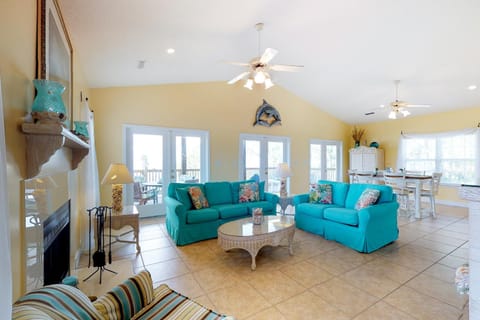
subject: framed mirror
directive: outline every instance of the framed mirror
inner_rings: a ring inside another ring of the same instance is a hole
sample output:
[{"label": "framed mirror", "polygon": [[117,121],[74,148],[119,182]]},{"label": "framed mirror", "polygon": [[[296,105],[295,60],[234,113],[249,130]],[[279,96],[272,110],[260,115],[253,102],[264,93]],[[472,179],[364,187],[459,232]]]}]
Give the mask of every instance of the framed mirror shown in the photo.
[{"label": "framed mirror", "polygon": [[72,80],[72,56],[73,50],[57,0],[37,0],[37,78],[56,81],[62,83],[65,87],[65,91],[62,96],[63,101],[66,108],[67,116],[65,123],[68,128],[72,128],[73,101],[72,96],[73,85]]}]

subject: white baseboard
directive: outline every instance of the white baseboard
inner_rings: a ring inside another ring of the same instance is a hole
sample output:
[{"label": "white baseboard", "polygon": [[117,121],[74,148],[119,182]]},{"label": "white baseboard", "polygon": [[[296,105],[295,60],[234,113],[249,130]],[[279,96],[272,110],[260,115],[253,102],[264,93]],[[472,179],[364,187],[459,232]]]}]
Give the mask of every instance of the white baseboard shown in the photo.
[{"label": "white baseboard", "polygon": [[453,201],[443,200],[436,200],[436,202],[437,204],[450,206],[459,207],[468,208],[468,203],[464,202]]}]

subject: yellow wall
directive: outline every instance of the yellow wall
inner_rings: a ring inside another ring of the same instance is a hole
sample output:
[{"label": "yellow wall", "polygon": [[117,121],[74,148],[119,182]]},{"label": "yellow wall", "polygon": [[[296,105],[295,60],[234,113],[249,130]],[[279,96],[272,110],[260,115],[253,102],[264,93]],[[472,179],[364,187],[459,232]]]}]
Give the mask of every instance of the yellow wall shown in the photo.
[{"label": "yellow wall", "polygon": [[[368,142],[377,141],[385,151],[385,166],[397,169],[396,163],[397,161],[397,150],[401,132],[410,133],[432,133],[459,130],[476,127],[480,120],[480,107],[476,107],[422,116],[402,118],[395,120],[389,120],[372,124],[359,126],[366,129],[365,138]],[[442,186],[439,191],[438,199],[448,201],[463,202],[458,196],[458,192],[457,187],[452,187]]]},{"label": "yellow wall", "polygon": [[[17,299],[23,293],[25,286],[25,270],[23,230],[23,202],[24,195],[22,182],[26,172],[25,151],[25,138],[18,128],[23,116],[30,110],[34,95],[34,88],[31,80],[35,78],[36,62],[36,0],[1,0],[0,5],[0,76],[2,81],[7,157],[7,176],[9,207],[9,219],[11,239],[11,247],[13,290],[13,298]],[[77,186],[77,170],[68,174],[73,184],[70,189],[72,200],[72,217],[73,237],[72,248],[79,248],[78,240],[80,236],[76,200],[78,191]],[[88,91],[84,78],[78,65],[74,60],[74,115],[78,115],[79,95],[80,90]]]},{"label": "yellow wall", "polygon": [[[291,179],[291,192],[296,193],[307,191],[309,172],[309,140],[313,138],[345,141],[348,137],[351,128],[347,125],[280,87],[276,86],[266,91],[256,87],[252,92],[239,85],[230,86],[223,82],[212,83],[200,83],[134,87],[91,89],[91,105],[95,112],[96,128],[96,142],[100,176],[104,175],[109,163],[123,160],[122,137],[122,124],[130,124],[208,130],[210,137],[210,180],[238,180],[239,170],[239,135],[243,133],[287,136],[291,138],[291,164],[294,175]],[[273,127],[253,126],[256,110],[262,103],[263,97],[278,110],[282,118],[282,125]],[[103,187],[102,198],[104,202],[109,200],[109,188]]]}]

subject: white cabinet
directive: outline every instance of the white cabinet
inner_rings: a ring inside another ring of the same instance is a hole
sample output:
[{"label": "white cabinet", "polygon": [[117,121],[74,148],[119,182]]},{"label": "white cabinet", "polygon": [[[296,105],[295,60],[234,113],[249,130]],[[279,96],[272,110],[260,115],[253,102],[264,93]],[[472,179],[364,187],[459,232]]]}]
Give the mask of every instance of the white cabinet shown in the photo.
[{"label": "white cabinet", "polygon": [[350,155],[350,159],[349,166],[350,170],[364,171],[368,171],[373,172],[377,169],[382,171],[384,168],[384,150],[372,147],[367,147],[361,146],[359,147],[350,149],[349,153]]}]

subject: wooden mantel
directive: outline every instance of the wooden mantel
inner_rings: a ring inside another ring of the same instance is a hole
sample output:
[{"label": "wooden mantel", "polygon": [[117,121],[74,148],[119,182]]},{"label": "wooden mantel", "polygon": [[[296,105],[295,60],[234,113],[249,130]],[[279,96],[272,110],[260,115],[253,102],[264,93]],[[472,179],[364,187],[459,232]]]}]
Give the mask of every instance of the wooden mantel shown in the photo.
[{"label": "wooden mantel", "polygon": [[89,152],[89,144],[85,142],[60,124],[45,124],[23,123],[22,130],[26,137],[27,145],[26,155],[27,159],[27,179],[32,178],[39,174],[41,168],[57,150],[63,147],[71,148],[72,152],[71,169],[76,169],[82,160]]}]

